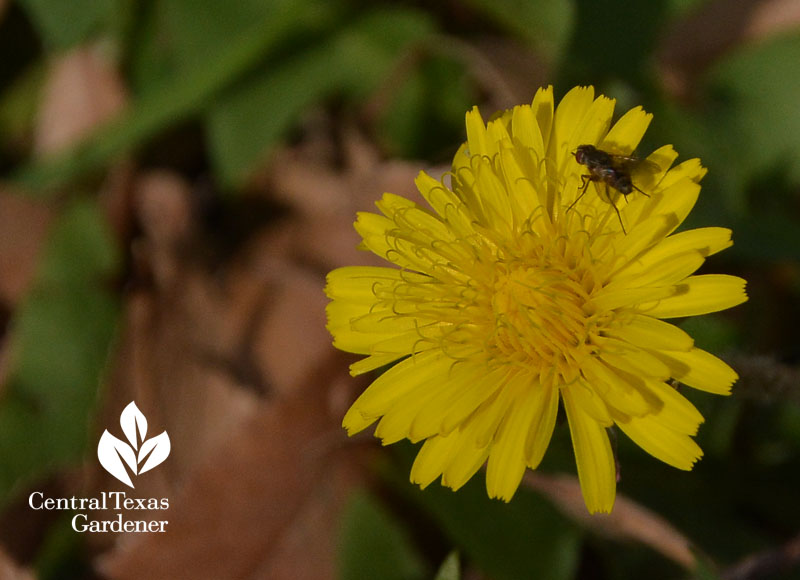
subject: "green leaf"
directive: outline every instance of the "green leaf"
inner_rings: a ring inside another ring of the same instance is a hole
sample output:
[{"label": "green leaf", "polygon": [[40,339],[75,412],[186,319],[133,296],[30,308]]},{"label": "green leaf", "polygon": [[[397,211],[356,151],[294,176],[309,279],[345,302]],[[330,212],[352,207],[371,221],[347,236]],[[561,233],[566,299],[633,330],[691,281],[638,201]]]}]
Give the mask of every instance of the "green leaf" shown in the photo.
[{"label": "green leaf", "polygon": [[754,217],[752,213],[746,214],[734,227],[735,245],[727,252],[740,258],[758,263],[800,260],[800,231],[798,227],[796,218],[789,212],[779,213],[775,211],[769,211]]},{"label": "green leaf", "polygon": [[76,533],[72,526],[72,512],[62,511],[49,527],[36,556],[35,568],[38,580],[57,580],[74,579],[92,576],[92,569],[86,539],[87,534]]},{"label": "green leaf", "polygon": [[232,39],[201,67],[196,67],[187,73],[171,79],[138,100],[121,116],[99,129],[74,148],[56,156],[36,161],[25,167],[13,177],[18,186],[40,195],[53,194],[54,187],[88,172],[101,168],[112,160],[133,148],[162,130],[202,111],[220,91],[249,70],[267,54],[276,49],[286,38],[324,18],[325,10],[319,8],[307,11],[295,9],[283,3],[281,9],[272,14],[270,18],[252,23],[248,29]]},{"label": "green leaf", "polygon": [[423,561],[407,537],[402,525],[373,498],[365,493],[358,493],[353,496],[344,515],[340,537],[339,562],[339,580],[379,579],[384,580],[412,580],[421,579],[426,576],[426,568]]},{"label": "green leaf", "polygon": [[546,578],[550,580],[571,580],[575,574],[581,542],[581,535],[578,529],[568,521],[544,498],[523,488],[519,489],[510,504],[487,498],[482,476],[475,476],[462,488],[455,492],[435,484],[423,491],[415,490],[409,492],[426,510],[463,554],[480,566],[487,575],[498,580],[516,580],[520,578]]},{"label": "green leaf", "polygon": [[19,2],[35,25],[45,44],[57,50],[62,50],[82,41],[99,28],[110,20],[118,6],[117,0],[20,0]]},{"label": "green leaf", "polygon": [[558,59],[570,38],[573,29],[575,17],[575,2],[571,0],[468,0],[468,4],[484,13],[496,23],[515,35],[527,41],[541,54],[553,63]]},{"label": "green leaf", "polygon": [[66,210],[51,233],[33,287],[13,318],[10,337],[13,356],[10,379],[0,407],[0,497],[4,497],[13,485],[28,481],[53,468],[74,463],[82,456],[87,444],[87,432],[93,413],[99,381],[113,335],[118,313],[118,304],[107,285],[117,266],[119,260],[102,215],[94,204],[81,200]]},{"label": "green leaf", "polygon": [[361,96],[375,88],[409,44],[419,41],[433,29],[426,17],[415,11],[386,9],[370,13],[356,21],[339,33],[269,68],[223,98],[210,111],[207,125],[213,161],[222,182],[230,186],[240,185],[310,105],[336,93]]},{"label": "green leaf", "polygon": [[785,166],[796,183],[800,181],[800,110],[797,106],[797,96],[800,91],[800,77],[797,64],[800,60],[800,34],[794,34],[775,38],[756,46],[748,45],[737,51],[710,71],[707,82],[710,93],[720,108],[716,137],[718,142],[735,144],[738,157],[728,160],[744,168],[749,174],[770,169],[780,165]]},{"label": "green leaf", "polygon": [[776,423],[779,429],[780,435],[784,438],[786,442],[791,443],[796,449],[800,449],[800,404],[793,402],[788,402],[782,405],[778,411]]},{"label": "green leaf", "polygon": [[382,147],[392,155],[406,158],[447,159],[457,148],[464,136],[464,113],[470,109],[476,98],[467,80],[463,64],[435,54],[426,59],[394,88],[390,103],[380,120],[379,133],[383,140]]},{"label": "green leaf", "polygon": [[[216,0],[162,0],[159,7],[164,25],[163,33],[173,54],[179,73],[202,67],[241,33],[245,33],[255,22],[264,22],[272,17],[287,5],[287,0],[238,0],[234,2],[220,2]],[[313,0],[293,0],[293,9],[299,12],[304,12],[318,3]]]},{"label": "green leaf", "polygon": [[568,44],[563,50],[557,90],[566,91],[570,86],[580,84],[592,84],[599,86],[611,79],[621,79],[636,87],[646,86],[652,71],[652,54],[667,21],[667,8],[665,0],[646,2],[619,2],[615,0],[575,0],[574,5],[575,16]]},{"label": "green leaf", "polygon": [[0,131],[4,148],[8,147],[10,154],[29,138],[33,131],[37,116],[38,100],[45,76],[44,69],[40,62],[27,68],[0,96]]},{"label": "green leaf", "polygon": [[342,64],[331,51],[330,46],[322,46],[292,57],[265,75],[246,84],[234,92],[222,98],[211,110],[207,118],[210,152],[219,177],[224,184],[234,185],[240,182],[267,154],[271,148],[278,142],[300,113],[312,103],[318,101],[342,84]]},{"label": "green leaf", "polygon": [[688,318],[680,324],[681,328],[692,336],[697,347],[712,353],[723,353],[734,348],[737,341],[737,326],[725,315],[717,313]]}]

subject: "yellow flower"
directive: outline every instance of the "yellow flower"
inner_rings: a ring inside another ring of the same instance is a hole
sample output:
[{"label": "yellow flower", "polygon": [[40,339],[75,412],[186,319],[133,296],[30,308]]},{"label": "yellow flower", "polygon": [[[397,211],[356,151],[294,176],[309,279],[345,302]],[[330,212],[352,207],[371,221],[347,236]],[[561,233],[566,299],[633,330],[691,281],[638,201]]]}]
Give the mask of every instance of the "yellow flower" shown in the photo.
[{"label": "yellow flower", "polygon": [[569,91],[555,110],[552,87],[539,90],[530,106],[518,106],[485,123],[476,108],[466,114],[467,140],[454,157],[452,172],[441,182],[421,172],[415,183],[432,210],[387,192],[377,204],[383,215],[360,213],[355,226],[366,248],[398,267],[345,267],[330,272],[327,282],[329,330],[338,349],[369,356],[350,367],[354,376],[400,360],[370,385],[344,417],[343,425],[352,436],[380,419],[374,434],[386,445],[405,438],[424,442],[412,469],[410,479],[424,487],[441,475],[443,484],[457,490],[485,463],[488,495],[510,501],[527,467],[538,467],[553,432],[560,398],[568,419],[583,497],[590,512],[610,512],[616,495],[615,462],[606,429],[615,425],[653,457],[688,471],[703,453],[692,438],[704,418],[668,381],[673,378],[692,388],[727,395],[738,376],[725,362],[694,346],[690,335],[664,320],[723,310],[746,301],[743,278],[724,275],[693,275],[707,257],[732,245],[729,229],[709,227],[673,234],[697,201],[704,169],[696,158],[671,167],[678,155],[669,144],[651,153],[627,197],[600,181],[589,181],[584,195],[580,195],[590,171],[574,157],[578,146],[588,144],[617,155],[631,155],[645,132],[652,116],[635,107],[610,126],[615,101],[582,86]]}]

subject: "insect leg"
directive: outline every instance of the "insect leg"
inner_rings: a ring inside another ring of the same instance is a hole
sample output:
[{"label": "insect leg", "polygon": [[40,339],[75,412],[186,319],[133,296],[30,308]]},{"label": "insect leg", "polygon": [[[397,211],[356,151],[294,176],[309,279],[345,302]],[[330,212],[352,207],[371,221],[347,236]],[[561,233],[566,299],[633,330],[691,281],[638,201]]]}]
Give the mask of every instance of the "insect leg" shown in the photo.
[{"label": "insect leg", "polygon": [[621,215],[615,203],[608,190],[608,184],[606,184],[606,197],[616,213],[623,232],[627,236],[627,232],[621,218]]},{"label": "insect leg", "polygon": [[578,197],[572,202],[565,212],[565,214],[573,208],[576,204],[585,194],[588,188],[589,183],[592,182],[591,175],[585,174],[581,176],[581,184],[580,193]]}]

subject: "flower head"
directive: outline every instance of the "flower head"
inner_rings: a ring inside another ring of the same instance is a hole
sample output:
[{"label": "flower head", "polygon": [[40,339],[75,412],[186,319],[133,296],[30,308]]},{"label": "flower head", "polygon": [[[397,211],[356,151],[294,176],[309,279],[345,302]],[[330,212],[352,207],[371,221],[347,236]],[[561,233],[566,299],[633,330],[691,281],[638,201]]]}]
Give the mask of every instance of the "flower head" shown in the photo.
[{"label": "flower head", "polygon": [[[729,229],[710,227],[674,233],[696,203],[705,170],[696,158],[673,167],[677,154],[669,144],[655,151],[638,167],[605,164],[595,172],[574,154],[582,144],[615,156],[631,156],[652,118],[637,106],[611,125],[614,101],[581,87],[571,90],[555,109],[552,88],[539,89],[531,105],[514,107],[485,124],[476,107],[466,115],[467,140],[455,155],[451,173],[441,182],[421,172],[415,184],[432,209],[388,193],[376,204],[383,215],[360,213],[355,225],[365,247],[396,267],[345,267],[330,272],[327,283],[329,328],[337,348],[368,356],[350,367],[354,376],[400,360],[370,385],[346,413],[343,424],[351,436],[379,420],[375,433],[386,445],[405,438],[424,442],[411,471],[411,480],[424,487],[441,475],[443,484],[457,490],[485,463],[488,494],[508,501],[515,492],[527,467],[537,468],[551,439],[560,399],[569,424],[583,496],[590,512],[610,512],[616,492],[615,462],[606,429],[615,425],[651,455],[680,469],[690,470],[703,453],[692,438],[704,417],[668,382],[672,379],[706,392],[728,394],[738,375],[724,362],[695,346],[689,334],[664,320],[723,310],[746,301],[743,279],[725,275],[694,275],[706,257],[732,245]],[[614,178],[631,177],[634,187],[626,192]]]}]

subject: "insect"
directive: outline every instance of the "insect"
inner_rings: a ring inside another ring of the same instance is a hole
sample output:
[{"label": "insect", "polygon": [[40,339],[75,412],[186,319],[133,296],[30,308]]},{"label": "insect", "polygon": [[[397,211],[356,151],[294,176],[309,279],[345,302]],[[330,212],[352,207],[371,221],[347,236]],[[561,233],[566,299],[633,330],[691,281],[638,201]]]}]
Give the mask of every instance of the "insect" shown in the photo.
[{"label": "insect", "polygon": [[635,190],[650,198],[648,194],[633,184],[631,173],[642,164],[655,165],[650,162],[635,157],[612,154],[589,144],[579,145],[573,154],[578,163],[587,167],[589,173],[582,175],[580,193],[567,210],[568,212],[585,194],[590,182],[602,182],[606,188],[606,198],[615,210],[624,233],[627,234],[618,209],[608,191],[608,187],[613,188],[626,197]]}]

